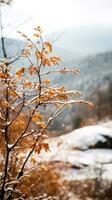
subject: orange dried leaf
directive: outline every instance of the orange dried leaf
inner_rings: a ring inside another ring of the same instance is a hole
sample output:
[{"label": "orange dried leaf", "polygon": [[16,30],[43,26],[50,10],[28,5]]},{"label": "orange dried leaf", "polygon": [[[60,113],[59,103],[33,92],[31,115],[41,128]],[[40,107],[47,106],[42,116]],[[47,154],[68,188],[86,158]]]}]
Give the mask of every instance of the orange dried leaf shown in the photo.
[{"label": "orange dried leaf", "polygon": [[34,71],[34,66],[30,66],[29,69],[29,73],[32,75]]},{"label": "orange dried leaf", "polygon": [[37,27],[33,29],[36,30],[38,32],[42,33],[42,31],[41,26],[37,26]]},{"label": "orange dried leaf", "polygon": [[26,79],[24,83],[24,86],[27,88],[31,88],[32,86],[32,82],[31,82]]},{"label": "orange dried leaf", "polygon": [[34,166],[36,162],[36,159],[32,157],[31,160],[31,161],[33,164]]},{"label": "orange dried leaf", "polygon": [[54,65],[58,64],[56,65],[58,65],[61,60],[61,58],[56,56],[52,56],[54,57],[50,57],[50,62]]},{"label": "orange dried leaf", "polygon": [[52,52],[52,44],[48,42],[43,43],[45,44],[45,46],[49,52]]},{"label": "orange dried leaf", "polygon": [[29,49],[25,49],[22,54],[23,57],[27,57],[31,55],[30,54]]},{"label": "orange dried leaf", "polygon": [[51,96],[55,95],[55,89],[50,89],[49,92],[50,97]]},{"label": "orange dried leaf", "polygon": [[19,31],[18,31],[21,35],[23,37],[26,39],[28,39],[27,35]]},{"label": "orange dried leaf", "polygon": [[33,116],[32,121],[37,122],[39,119],[41,121],[43,118],[43,116],[39,113],[37,113]]},{"label": "orange dried leaf", "polygon": [[38,51],[35,52],[35,54],[38,59],[42,59],[43,57],[43,52],[38,50]]},{"label": "orange dried leaf", "polygon": [[46,79],[47,80],[43,80],[43,83],[47,85],[50,83],[50,80]]},{"label": "orange dried leaf", "polygon": [[49,59],[47,58],[46,57],[43,61],[43,65],[46,66],[44,65],[51,66],[51,63]]},{"label": "orange dried leaf", "polygon": [[16,73],[16,75],[18,78],[22,78],[21,77],[25,71],[25,67],[20,68]]},{"label": "orange dried leaf", "polygon": [[44,165],[42,166],[39,167],[39,168],[44,171],[47,172],[48,170],[46,166]]},{"label": "orange dried leaf", "polygon": [[35,151],[36,153],[40,154],[42,150],[45,150],[46,152],[50,150],[49,148],[49,144],[47,143],[40,143],[36,146]]},{"label": "orange dried leaf", "polygon": [[38,33],[32,35],[36,36],[35,37],[39,38],[40,36],[40,34],[36,34]]},{"label": "orange dried leaf", "polygon": [[50,150],[49,148],[49,144],[47,143],[42,143],[42,147],[46,152]]},{"label": "orange dried leaf", "polygon": [[2,106],[5,108],[11,107],[10,106],[9,102],[4,99],[2,102]]},{"label": "orange dried leaf", "polygon": [[38,127],[41,129],[46,129],[47,127],[44,122],[37,122]]},{"label": "orange dried leaf", "polygon": [[0,73],[0,78],[6,78],[6,75],[1,72]]},{"label": "orange dried leaf", "polygon": [[40,144],[38,144],[35,149],[35,153],[36,153],[40,154],[42,149],[42,145]]},{"label": "orange dried leaf", "polygon": [[17,95],[15,90],[9,90],[9,95],[12,97],[16,97]]}]

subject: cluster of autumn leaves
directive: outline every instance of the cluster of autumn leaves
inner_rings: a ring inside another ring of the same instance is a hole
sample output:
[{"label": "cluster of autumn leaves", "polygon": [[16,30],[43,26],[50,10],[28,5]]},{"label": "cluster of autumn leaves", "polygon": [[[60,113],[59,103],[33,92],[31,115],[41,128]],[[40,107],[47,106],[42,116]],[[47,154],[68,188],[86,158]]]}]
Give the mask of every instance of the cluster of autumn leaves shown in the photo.
[{"label": "cluster of autumn leaves", "polygon": [[[63,110],[65,106],[78,103],[86,103],[91,105],[91,103],[81,100],[75,100],[74,96],[75,97],[81,93],[78,91],[68,91],[62,86],[56,86],[51,84],[50,79],[46,78],[45,77],[51,74],[60,73],[64,74],[69,73],[73,73],[77,74],[79,70],[75,68],[71,69],[61,66],[61,58],[56,56],[51,56],[52,50],[52,44],[48,42],[44,42],[42,36],[42,31],[39,25],[35,30],[34,37],[36,38],[32,41],[28,36],[22,33],[20,34],[27,40],[27,44],[23,52],[22,56],[29,60],[29,66],[23,66],[16,70],[12,73],[12,69],[15,66],[10,66],[7,59],[4,60],[4,63],[0,64],[0,83],[2,87],[0,97],[0,152],[3,157],[0,164],[0,171],[2,172],[2,176],[0,178],[1,194],[1,199],[9,199],[7,198],[13,199],[19,197],[20,193],[21,187],[19,189],[19,183],[24,178],[30,158],[35,153],[40,154],[42,150],[49,151],[49,146],[46,141],[47,135],[47,129],[49,125],[54,119],[60,115]],[[45,116],[44,112],[47,106],[50,106],[51,112],[49,116]],[[26,156],[21,157],[20,155],[22,151]],[[26,198],[23,190],[21,196]],[[18,186],[16,191],[15,181]],[[9,184],[12,189],[8,190]],[[55,68],[51,69],[53,65]],[[57,68],[58,64],[60,67]],[[33,55],[33,60],[31,59]]]}]

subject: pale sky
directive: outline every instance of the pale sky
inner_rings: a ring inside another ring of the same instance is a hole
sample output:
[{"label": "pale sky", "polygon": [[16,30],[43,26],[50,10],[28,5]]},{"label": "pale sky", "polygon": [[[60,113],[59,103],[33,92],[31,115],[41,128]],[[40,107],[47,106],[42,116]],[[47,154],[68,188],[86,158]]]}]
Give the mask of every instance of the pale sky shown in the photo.
[{"label": "pale sky", "polygon": [[95,25],[112,26],[112,0],[14,0],[10,8],[5,9],[4,14],[6,27],[5,31],[9,36],[16,37],[17,33],[15,32],[19,30],[26,32],[24,33],[31,34],[33,27],[40,24],[46,33],[55,31],[56,30],[65,29],[70,27],[83,26],[91,26]]}]

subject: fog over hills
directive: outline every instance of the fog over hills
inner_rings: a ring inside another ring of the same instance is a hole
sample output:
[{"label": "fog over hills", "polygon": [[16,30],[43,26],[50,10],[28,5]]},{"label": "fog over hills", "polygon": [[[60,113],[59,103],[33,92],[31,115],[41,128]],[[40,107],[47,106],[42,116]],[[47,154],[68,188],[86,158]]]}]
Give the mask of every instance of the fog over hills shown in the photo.
[{"label": "fog over hills", "polygon": [[[110,82],[111,80],[112,82],[112,51],[108,52],[102,53],[101,54],[97,54],[93,56],[89,56],[77,62],[77,65],[80,70],[80,72],[78,76],[74,77],[70,77],[70,75],[67,75],[67,83],[66,80],[61,74],[60,78],[59,76],[57,82],[60,82],[61,80],[61,83],[66,85],[69,88],[78,89],[85,93],[87,96],[92,93],[92,91],[98,87],[103,86],[104,86]],[[76,61],[72,61],[68,64],[74,65]]]},{"label": "fog over hills", "polygon": [[[89,27],[70,28],[63,31],[63,32],[57,33],[57,35],[59,35],[58,39],[54,42],[55,46],[56,44],[57,46],[70,51],[74,56],[79,57],[91,55],[95,55],[95,54],[103,52],[112,50],[112,27],[104,26],[99,27],[95,26]],[[56,35],[56,33],[54,34]]]},{"label": "fog over hills", "polygon": [[[80,74],[76,77],[70,77],[70,75],[67,75],[67,77],[60,75],[52,76],[52,80],[57,84],[60,83],[60,84],[64,84],[69,88],[73,87],[75,89],[81,89],[82,92],[86,92],[87,95],[88,91],[92,92],[92,91],[96,87],[106,83],[109,81],[112,81],[112,29],[110,28],[100,27],[102,28],[94,27],[90,28],[82,27],[84,28],[79,28],[77,29],[73,28],[66,30],[65,29],[62,33],[60,32],[56,32],[55,34],[51,35],[47,35],[46,38],[51,40],[53,43],[54,51],[52,52],[56,55],[60,55],[63,58],[64,62],[67,66],[73,67],[75,66],[79,68],[80,70]],[[10,39],[7,38],[5,41],[5,45],[7,49],[7,54],[10,56],[16,56],[24,47],[26,43],[22,40]],[[26,59],[20,58],[20,59],[16,61],[14,65],[18,68],[22,65],[29,65],[29,63]],[[2,58],[2,52],[0,52],[0,58]],[[1,45],[0,48],[1,50]]]}]

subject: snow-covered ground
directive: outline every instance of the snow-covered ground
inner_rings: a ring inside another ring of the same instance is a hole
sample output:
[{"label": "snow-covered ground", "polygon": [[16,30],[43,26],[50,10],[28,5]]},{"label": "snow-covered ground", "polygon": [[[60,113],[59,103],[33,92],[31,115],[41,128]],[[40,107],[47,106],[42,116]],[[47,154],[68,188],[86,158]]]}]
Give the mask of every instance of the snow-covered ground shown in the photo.
[{"label": "snow-covered ground", "polygon": [[82,128],[76,130],[72,132],[65,135],[59,136],[48,140],[50,147],[50,152],[44,153],[46,152],[42,152],[40,156],[37,157],[37,160],[54,161],[60,161],[71,165],[71,167],[67,169],[66,174],[62,168],[62,170],[65,174],[65,176],[69,179],[79,179],[92,178],[98,176],[102,176],[102,178],[112,180],[112,151],[111,147],[106,149],[102,148],[95,148],[95,144],[100,141],[105,142],[106,140],[107,139],[103,136],[109,136],[111,139],[112,135],[112,121],[109,122],[104,124],[89,126]]}]

